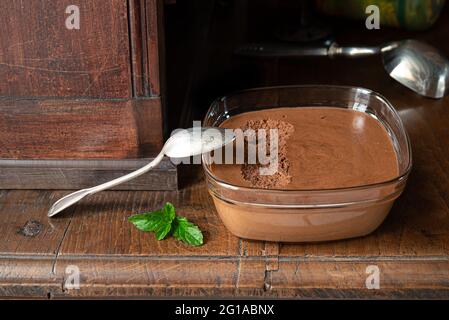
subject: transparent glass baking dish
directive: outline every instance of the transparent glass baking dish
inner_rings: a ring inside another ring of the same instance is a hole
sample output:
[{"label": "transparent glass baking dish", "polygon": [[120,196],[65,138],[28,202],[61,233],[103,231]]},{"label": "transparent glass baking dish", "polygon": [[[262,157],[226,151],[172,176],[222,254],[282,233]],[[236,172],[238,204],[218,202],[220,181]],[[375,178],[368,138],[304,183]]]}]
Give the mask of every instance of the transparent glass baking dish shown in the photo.
[{"label": "transparent glass baking dish", "polygon": [[306,242],[334,240],[362,236],[374,231],[384,220],[395,200],[403,192],[412,164],[412,160],[410,142],[401,119],[395,109],[383,96],[370,90],[356,87],[307,85],[302,86],[269,87],[241,91],[215,100],[210,107],[204,119],[203,126],[217,127],[225,120],[237,114],[257,110],[284,107],[330,107],[354,109],[369,114],[384,126],[390,137],[397,155],[399,171],[398,176],[391,180],[369,185],[346,188],[311,190],[275,190],[244,187],[230,184],[214,176],[207,155],[203,155],[203,167],[205,172],[207,187],[212,197],[218,213],[226,227],[235,235],[243,238],[269,241]]}]

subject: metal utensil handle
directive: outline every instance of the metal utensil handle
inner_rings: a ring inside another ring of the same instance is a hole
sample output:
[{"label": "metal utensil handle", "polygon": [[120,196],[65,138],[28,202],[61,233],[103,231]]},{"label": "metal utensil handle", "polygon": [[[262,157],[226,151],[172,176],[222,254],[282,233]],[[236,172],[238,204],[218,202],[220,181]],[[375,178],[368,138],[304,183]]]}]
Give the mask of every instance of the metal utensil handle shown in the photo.
[{"label": "metal utensil handle", "polygon": [[152,161],[143,167],[126,175],[104,183],[94,187],[89,188],[89,194],[93,194],[104,190],[109,189],[126,182],[131,180],[147,172],[159,164],[162,160],[164,156],[164,151],[161,151]]},{"label": "metal utensil handle", "polygon": [[159,155],[148,164],[141,168],[124,176],[115,179],[94,187],[89,188],[76,191],[63,197],[55,202],[51,207],[48,212],[48,216],[52,217],[66,208],[76,203],[85,197],[104,190],[109,189],[115,186],[133,179],[147,172],[160,163],[163,158],[164,154],[164,148]]},{"label": "metal utensil handle", "polygon": [[352,57],[361,57],[375,55],[379,54],[381,51],[380,47],[342,47],[338,45],[338,44],[334,42],[330,46],[328,50],[328,56],[331,57],[337,56]]},{"label": "metal utensil handle", "polygon": [[235,54],[243,56],[260,57],[304,57],[311,56],[309,57],[320,56],[327,56],[328,52],[329,46],[325,45],[319,46],[305,46],[303,47],[295,45],[278,44],[264,43],[255,43],[241,46],[235,50]]},{"label": "metal utensil handle", "polygon": [[330,45],[326,44],[314,46],[304,46],[280,44],[264,43],[247,44],[238,48],[235,52],[236,54],[244,56],[261,57],[312,57],[327,56],[332,57],[336,56],[355,57],[360,57],[378,54],[380,51],[380,47],[340,47],[337,43],[333,42]]}]

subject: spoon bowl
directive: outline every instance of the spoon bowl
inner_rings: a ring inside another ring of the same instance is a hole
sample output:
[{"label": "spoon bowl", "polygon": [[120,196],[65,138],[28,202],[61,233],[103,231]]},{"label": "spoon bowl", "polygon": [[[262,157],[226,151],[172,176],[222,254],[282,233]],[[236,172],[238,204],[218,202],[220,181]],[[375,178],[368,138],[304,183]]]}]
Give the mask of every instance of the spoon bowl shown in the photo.
[{"label": "spoon bowl", "polygon": [[414,40],[405,40],[403,41],[397,41],[387,44],[381,48],[381,54],[384,67],[390,76],[403,85],[416,92],[421,95],[433,98],[443,98],[449,84],[449,61],[435,48],[422,42]]},{"label": "spoon bowl", "polygon": [[166,156],[173,158],[182,158],[206,153],[219,148],[231,142],[235,139],[235,135],[232,130],[226,130],[222,128],[217,128],[209,127],[205,128],[201,127],[195,127],[191,128],[178,130],[169,138],[164,146],[163,151]]}]

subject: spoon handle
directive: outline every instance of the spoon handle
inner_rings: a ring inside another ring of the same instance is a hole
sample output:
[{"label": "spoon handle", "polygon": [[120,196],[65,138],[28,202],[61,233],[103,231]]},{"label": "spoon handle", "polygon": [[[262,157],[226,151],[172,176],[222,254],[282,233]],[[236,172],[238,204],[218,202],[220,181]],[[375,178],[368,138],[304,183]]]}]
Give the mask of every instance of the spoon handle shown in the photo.
[{"label": "spoon handle", "polygon": [[235,53],[242,56],[263,57],[275,57],[279,58],[292,57],[318,57],[327,56],[331,57],[335,56],[356,57],[361,57],[379,54],[381,49],[378,47],[341,47],[335,41],[318,45],[309,45],[301,46],[292,44],[268,43],[255,43],[243,45],[236,49]]},{"label": "spoon handle", "polygon": [[159,164],[162,160],[164,156],[164,151],[161,151],[156,158],[149,163],[143,167],[126,175],[93,187],[76,191],[63,197],[55,202],[49,210],[48,215],[50,218],[66,208],[74,204],[79,201],[86,196],[108,189],[123,183],[131,180],[147,172]]},{"label": "spoon handle", "polygon": [[354,47],[340,46],[336,43],[334,42],[329,48],[328,53],[329,57],[340,56],[342,56],[352,58],[369,56],[378,54],[382,51],[380,47],[365,46],[361,47]]},{"label": "spoon handle", "polygon": [[110,181],[104,183],[94,187],[89,188],[90,191],[89,194],[93,194],[116,186],[131,180],[149,171],[159,164],[162,160],[164,156],[164,152],[162,151],[149,163],[143,167],[137,170],[123,176]]},{"label": "spoon handle", "polygon": [[325,44],[316,46],[301,46],[289,44],[269,43],[249,43],[251,44],[246,44],[239,47],[234,51],[234,53],[241,56],[258,57],[271,57],[275,58],[290,57],[308,57],[327,56],[328,54],[329,45]]}]

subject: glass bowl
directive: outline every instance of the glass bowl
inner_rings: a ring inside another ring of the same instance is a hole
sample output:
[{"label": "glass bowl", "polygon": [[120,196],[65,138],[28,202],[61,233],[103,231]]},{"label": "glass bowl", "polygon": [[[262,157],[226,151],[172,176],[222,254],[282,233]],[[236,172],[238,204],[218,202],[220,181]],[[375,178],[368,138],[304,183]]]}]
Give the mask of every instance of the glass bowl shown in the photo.
[{"label": "glass bowl", "polygon": [[203,163],[208,191],[212,197],[218,213],[224,224],[234,235],[243,238],[268,241],[305,242],[334,240],[361,236],[371,233],[383,222],[397,197],[402,193],[412,166],[412,160],[410,142],[401,120],[395,109],[383,96],[370,90],[356,87],[308,85],[304,86],[268,87],[241,91],[218,99],[213,102],[205,117],[203,126],[217,127],[225,120],[237,114],[257,110],[284,107],[331,107],[351,109],[367,113],[382,124],[390,136],[397,156],[399,173],[394,179],[373,184],[346,188],[311,190],[283,190],[261,189],[233,185],[217,178],[212,171],[210,161],[207,161],[207,155],[203,155]]}]

